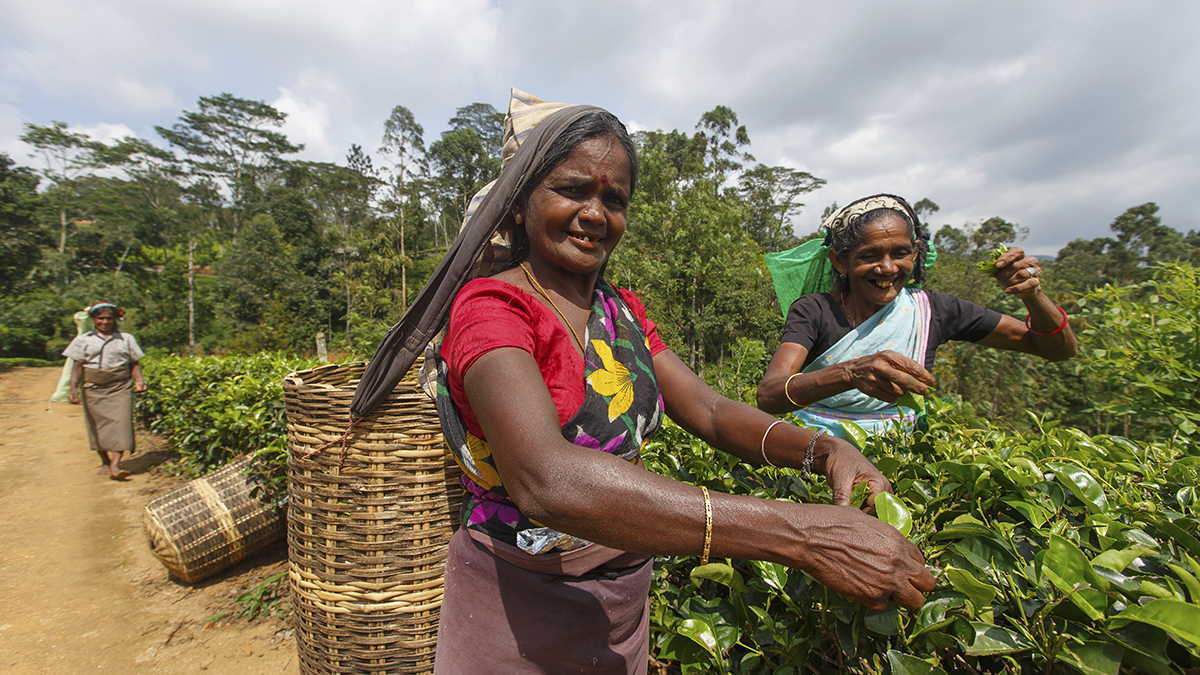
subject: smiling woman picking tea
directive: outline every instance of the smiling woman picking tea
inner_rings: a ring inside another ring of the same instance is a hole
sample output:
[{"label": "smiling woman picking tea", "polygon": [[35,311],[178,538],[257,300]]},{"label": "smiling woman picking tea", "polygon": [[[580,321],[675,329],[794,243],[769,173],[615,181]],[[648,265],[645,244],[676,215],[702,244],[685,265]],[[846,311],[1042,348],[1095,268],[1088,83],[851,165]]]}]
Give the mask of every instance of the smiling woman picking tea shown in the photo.
[{"label": "smiling woman picking tea", "polygon": [[971,341],[988,347],[1031,353],[1054,362],[1072,357],[1079,349],[1065,312],[1043,294],[1039,261],[1013,246],[995,260],[995,277],[1005,292],[1021,300],[1029,313],[1024,322],[947,294],[910,287],[923,281],[929,235],[910,205],[900,197],[883,194],[856,200],[834,213],[824,224],[827,261],[814,256],[808,276],[814,289],[829,290],[803,294],[790,305],[781,342],[758,388],[758,407],[772,413],[794,412],[807,424],[843,438],[847,435],[841,421],[853,422],[872,433],[895,423],[912,424],[894,402],[907,393],[925,395],[936,383],[930,372],[937,347],[951,340]]}]

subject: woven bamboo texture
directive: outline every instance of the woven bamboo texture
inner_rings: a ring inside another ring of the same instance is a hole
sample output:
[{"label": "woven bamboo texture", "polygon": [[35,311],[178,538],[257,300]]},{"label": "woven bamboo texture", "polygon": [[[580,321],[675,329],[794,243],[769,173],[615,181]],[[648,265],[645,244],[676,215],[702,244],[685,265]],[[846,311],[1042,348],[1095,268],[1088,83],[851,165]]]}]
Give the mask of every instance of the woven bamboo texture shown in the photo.
[{"label": "woven bamboo texture", "polygon": [[431,673],[448,542],[459,521],[460,472],[445,446],[435,406],[414,378],[419,361],[375,412],[361,419],[344,440],[307,457],[306,453],[341,438],[348,425],[350,403],[366,364],[333,364],[289,375],[284,381],[289,443],[289,510],[288,529],[290,577],[300,670],[304,674],[346,673],[395,674]]},{"label": "woven bamboo texture", "polygon": [[152,551],[174,576],[187,583],[194,583],[231,566],[282,539],[285,533],[285,520],[282,512],[270,504],[269,498],[259,499],[251,493],[258,480],[246,470],[252,466],[252,457],[245,456],[208,475],[153,498],[144,509],[143,522]]}]

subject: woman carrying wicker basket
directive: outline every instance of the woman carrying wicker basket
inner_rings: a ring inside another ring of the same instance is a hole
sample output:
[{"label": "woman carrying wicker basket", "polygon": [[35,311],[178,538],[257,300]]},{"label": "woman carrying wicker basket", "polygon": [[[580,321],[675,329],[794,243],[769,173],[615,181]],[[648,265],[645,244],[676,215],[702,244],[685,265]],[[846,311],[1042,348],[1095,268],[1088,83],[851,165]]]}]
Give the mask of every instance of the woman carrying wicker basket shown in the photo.
[{"label": "woman carrying wicker basket", "polygon": [[114,480],[124,480],[130,473],[119,466],[123,454],[134,451],[133,393],[145,391],[146,385],[138,362],[144,355],[133,335],[120,331],[116,323],[124,314],[116,305],[108,302],[96,302],[87,310],[96,328],[73,339],[61,355],[74,360],[70,378],[69,403],[83,403],[90,448],[100,456],[101,466],[98,473]]},{"label": "woman carrying wicker basket", "polygon": [[[625,228],[626,211],[638,177],[635,149],[621,122],[599,107],[551,105],[515,90],[506,125],[506,167],[464,225],[463,232],[410,313],[384,342],[375,357],[414,347],[429,330],[437,331],[446,300],[431,300],[436,290],[453,300],[438,368],[438,406],[444,434],[465,474],[464,526],[453,537],[446,566],[435,673],[646,673],[648,649],[648,596],[654,554],[769,560],[805,570],[830,587],[875,609],[893,602],[916,609],[935,584],[918,550],[892,527],[848,505],[852,486],[867,481],[873,496],[889,489],[889,483],[852,445],[784,423],[756,408],[718,396],[665,347],[635,294],[608,285],[602,273]],[[835,505],[796,504],[716,493],[648,472],[638,461],[639,447],[658,429],[664,414],[706,441],[745,460],[823,473],[832,484]],[[469,265],[488,241],[483,274],[467,282]]]}]

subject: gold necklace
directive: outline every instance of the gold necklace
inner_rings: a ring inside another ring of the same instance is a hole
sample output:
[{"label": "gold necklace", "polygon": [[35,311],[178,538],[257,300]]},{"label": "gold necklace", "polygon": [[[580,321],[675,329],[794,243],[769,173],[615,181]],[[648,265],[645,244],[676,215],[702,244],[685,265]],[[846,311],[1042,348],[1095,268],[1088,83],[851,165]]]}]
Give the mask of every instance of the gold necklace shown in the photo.
[{"label": "gold necklace", "polygon": [[522,261],[519,265],[524,272],[531,283],[550,304],[566,325],[570,331],[580,349],[582,354],[586,355],[586,350],[582,341],[574,328],[544,288],[538,282]]}]

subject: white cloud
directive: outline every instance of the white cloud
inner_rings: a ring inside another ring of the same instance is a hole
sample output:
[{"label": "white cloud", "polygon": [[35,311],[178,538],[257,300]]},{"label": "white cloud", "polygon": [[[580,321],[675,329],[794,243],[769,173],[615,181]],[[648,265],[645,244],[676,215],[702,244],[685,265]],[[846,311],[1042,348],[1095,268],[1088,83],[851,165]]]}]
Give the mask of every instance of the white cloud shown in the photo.
[{"label": "white cloud", "polygon": [[0,147],[22,162],[21,123],[62,119],[78,130],[122,127],[152,139],[154,125],[168,126],[199,97],[224,93],[271,102],[289,114],[286,131],[310,159],[342,162],[351,142],[375,150],[387,114],[398,103],[411,108],[432,142],[457,107],[483,100],[503,109],[510,85],[547,98],[608,106],[633,130],[676,129],[691,132],[700,115],[720,104],[731,107],[748,128],[759,161],[810,171],[830,184],[809,196],[797,230],[811,230],[824,205],[883,190],[939,202],[945,223],[1001,216],[1031,227],[1030,245],[1048,249],[1077,236],[1103,236],[1110,220],[1130,205],[1158,201],[1165,222],[1181,230],[1200,228],[1200,217],[1189,206],[1200,185],[1200,122],[1194,76],[1200,68],[1200,46],[1192,37],[1200,6],[1162,0],[966,3],[926,0],[841,3],[712,0],[704,2],[614,0],[605,5],[532,0],[403,0],[348,3],[329,0],[105,0],[45,0],[0,5]]},{"label": "white cloud", "polygon": [[272,106],[288,115],[283,130],[292,142],[303,144],[305,148],[301,155],[306,159],[328,162],[341,162],[345,156],[345,150],[329,139],[332,123],[329,101],[344,99],[345,94],[331,78],[313,69],[309,69],[301,73],[295,84],[290,87],[280,87],[280,97],[270,102]]}]

